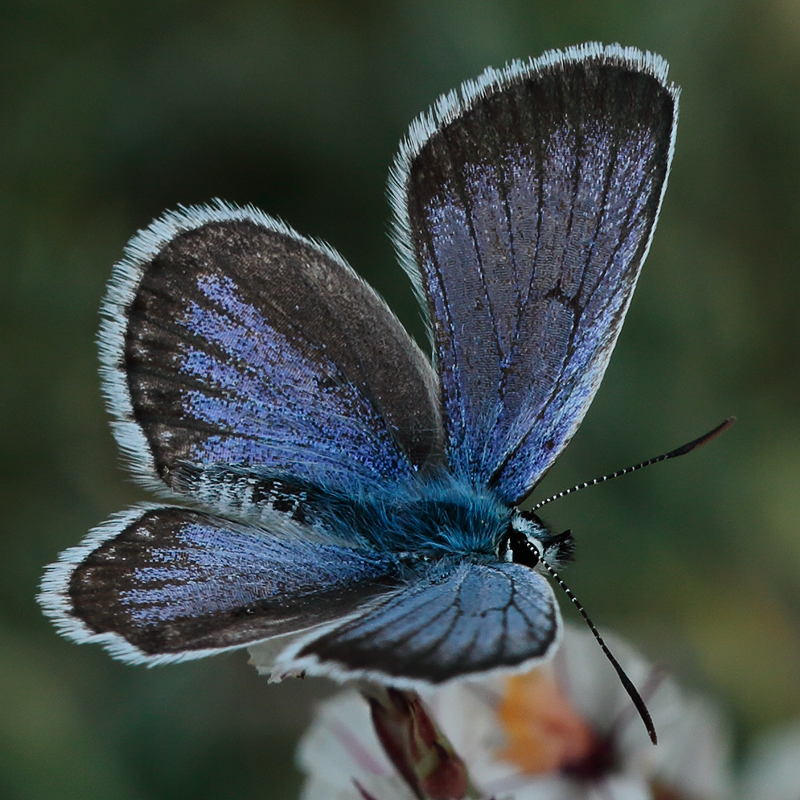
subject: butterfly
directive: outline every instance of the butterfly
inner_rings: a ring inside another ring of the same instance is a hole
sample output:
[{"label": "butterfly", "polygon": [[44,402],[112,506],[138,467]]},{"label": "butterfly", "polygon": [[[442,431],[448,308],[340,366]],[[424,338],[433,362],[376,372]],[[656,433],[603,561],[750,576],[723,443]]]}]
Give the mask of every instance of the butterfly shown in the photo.
[{"label": "butterfly", "polygon": [[255,645],[272,653],[277,673],[309,672],[344,679],[363,677],[409,689],[484,672],[527,668],[551,656],[562,635],[560,611],[543,570],[570,559],[572,535],[553,533],[534,512],[519,510],[575,433],[601,382],[647,254],[666,186],[675,139],[678,90],[667,82],[667,63],[656,54],[591,43],[486,72],[443,97],[413,123],[395,161],[389,183],[396,249],[424,310],[433,356],[427,358],[380,297],[333,250],[255,209],[216,202],[168,213],[134,236],[110,280],[99,340],[104,389],[117,440],[139,482],[172,500],[137,505],[99,526],[46,570],[39,601],[62,634],[78,642],[96,642],[126,662],[161,665]]}]

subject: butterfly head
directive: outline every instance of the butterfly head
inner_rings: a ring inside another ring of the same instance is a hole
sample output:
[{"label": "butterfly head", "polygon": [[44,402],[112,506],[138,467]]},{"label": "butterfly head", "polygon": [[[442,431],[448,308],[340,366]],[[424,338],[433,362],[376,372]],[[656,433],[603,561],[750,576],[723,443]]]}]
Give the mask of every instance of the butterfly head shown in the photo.
[{"label": "butterfly head", "polygon": [[574,556],[575,544],[570,530],[557,534],[553,533],[538,516],[531,512],[515,511],[504,534],[498,542],[497,553],[499,560],[510,563],[518,563],[535,569],[543,559],[551,567],[557,569],[570,562]]}]

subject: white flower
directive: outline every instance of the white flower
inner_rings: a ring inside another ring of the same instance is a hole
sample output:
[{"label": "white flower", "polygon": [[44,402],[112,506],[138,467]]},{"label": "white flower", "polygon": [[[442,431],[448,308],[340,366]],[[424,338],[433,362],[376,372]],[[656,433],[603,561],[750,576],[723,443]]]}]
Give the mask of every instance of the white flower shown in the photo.
[{"label": "white flower", "polygon": [[[477,791],[464,796],[520,800],[725,800],[732,795],[728,771],[728,739],[716,710],[705,701],[686,697],[675,684],[613,637],[608,640],[613,652],[646,701],[658,731],[659,745],[653,746],[637,713],[616,674],[589,632],[567,626],[563,645],[551,663],[524,674],[455,682],[423,696],[429,711],[468,770]],[[308,776],[303,800],[413,800],[418,797],[393,767],[373,730],[368,703],[354,690],[348,690],[325,703],[300,747],[299,762]]]},{"label": "white flower", "polygon": [[348,689],[321,704],[315,720],[299,745],[297,759],[299,766],[307,776],[301,796],[303,800],[367,800],[370,796],[377,800],[418,800],[409,785],[402,779],[382,748],[373,728],[368,702],[356,689]]},{"label": "white flower", "polygon": [[742,800],[798,800],[800,796],[800,721],[795,721],[775,730],[762,735],[754,746],[744,771],[741,794]]},{"label": "white flower", "polygon": [[275,667],[280,653],[304,634],[290,633],[276,636],[248,647],[248,652],[250,656],[250,664],[255,667],[259,675],[268,676],[270,684],[280,682],[287,677],[296,677],[297,673],[284,673]]}]

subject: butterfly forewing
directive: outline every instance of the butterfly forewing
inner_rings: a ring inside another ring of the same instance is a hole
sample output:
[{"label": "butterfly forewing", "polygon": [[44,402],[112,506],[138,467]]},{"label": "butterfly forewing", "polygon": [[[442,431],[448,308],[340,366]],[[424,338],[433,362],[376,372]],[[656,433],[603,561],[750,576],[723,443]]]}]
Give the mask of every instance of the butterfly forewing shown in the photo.
[{"label": "butterfly forewing", "polygon": [[665,85],[666,64],[658,58],[612,49],[585,48],[485,75],[462,89],[463,99],[447,98],[416,125],[398,160],[393,178],[400,248],[413,253],[428,310],[442,392],[449,464],[458,476],[493,487],[508,503],[520,501],[543,475],[576,430],[600,382],[623,321],[650,240],[666,184],[676,120],[677,91]]},{"label": "butterfly forewing", "polygon": [[353,483],[402,479],[433,456],[440,445],[438,413],[433,400],[434,378],[429,364],[381,299],[332,251],[303,239],[259,212],[222,206],[190,210],[160,219],[130,244],[128,258],[118,266],[104,311],[107,320],[101,335],[107,391],[122,447],[130,453],[135,471],[151,483],[155,474],[174,490],[173,471],[182,461],[201,464],[232,463],[287,471],[312,480],[351,488]]}]

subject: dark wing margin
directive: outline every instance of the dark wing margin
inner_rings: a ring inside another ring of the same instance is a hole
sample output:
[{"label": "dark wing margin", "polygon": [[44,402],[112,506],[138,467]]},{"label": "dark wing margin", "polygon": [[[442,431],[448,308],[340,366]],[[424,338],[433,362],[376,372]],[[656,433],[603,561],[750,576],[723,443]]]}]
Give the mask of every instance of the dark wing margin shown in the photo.
[{"label": "dark wing margin", "polygon": [[234,463],[290,472],[319,483],[383,482],[407,476],[441,452],[442,437],[434,376],[429,363],[379,296],[328,246],[301,237],[285,225],[252,208],[237,208],[218,201],[212,206],[187,208],[163,216],[133,238],[110,280],[99,339],[104,388],[117,439],[137,478],[151,488],[175,488],[171,476],[177,463]]},{"label": "dark wing margin", "polygon": [[340,680],[359,676],[396,686],[411,688],[487,672],[529,668],[550,657],[561,638],[562,622],[551,587],[541,575],[519,564],[480,564],[443,560],[412,584],[380,601],[378,605],[320,635],[313,633],[289,647],[278,661],[278,668],[327,675]]},{"label": "dark wing margin", "polygon": [[142,505],[116,516],[90,533],[80,546],[69,549],[45,573],[38,602],[62,634],[78,643],[91,642],[102,644],[114,657],[130,663],[159,664],[203,657],[348,618],[399,586],[397,563],[389,557],[302,537],[304,530],[287,515],[276,514],[275,532],[235,523],[205,513],[169,506]]},{"label": "dark wing margin", "polygon": [[561,52],[555,51],[529,63],[514,62],[501,71],[487,70],[479,79],[446,96],[413,125],[395,163],[389,189],[395,212],[395,242],[428,313],[441,392],[448,460],[455,474],[494,488],[508,502],[520,502],[540,480],[577,429],[602,379],[651,241],[666,184],[675,138],[678,90],[666,82],[667,64],[660,57],[629,48],[591,44]]}]

